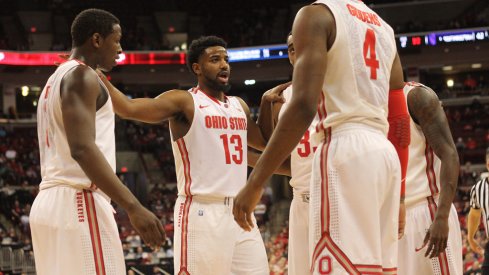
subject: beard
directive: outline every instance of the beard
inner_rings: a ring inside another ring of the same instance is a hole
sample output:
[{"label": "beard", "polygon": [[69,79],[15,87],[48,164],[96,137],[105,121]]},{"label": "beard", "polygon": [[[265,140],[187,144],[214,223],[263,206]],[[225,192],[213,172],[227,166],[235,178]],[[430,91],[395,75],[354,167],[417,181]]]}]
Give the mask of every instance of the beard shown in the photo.
[{"label": "beard", "polygon": [[231,88],[231,84],[229,84],[229,82],[225,84],[222,84],[217,78],[212,79],[206,76],[205,79],[206,77],[207,86],[212,89],[217,91],[221,91],[225,93],[227,93]]}]

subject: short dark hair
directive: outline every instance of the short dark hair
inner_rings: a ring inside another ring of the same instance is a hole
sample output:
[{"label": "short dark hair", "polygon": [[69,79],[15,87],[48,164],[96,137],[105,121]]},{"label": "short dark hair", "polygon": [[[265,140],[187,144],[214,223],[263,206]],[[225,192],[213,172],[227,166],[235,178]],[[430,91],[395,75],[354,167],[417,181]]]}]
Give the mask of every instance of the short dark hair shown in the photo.
[{"label": "short dark hair", "polygon": [[98,9],[86,9],[78,14],[73,21],[71,28],[71,32],[73,47],[81,46],[83,44],[95,33],[99,33],[104,38],[111,34],[113,31],[113,26],[120,23],[119,19],[111,13],[104,10]]},{"label": "short dark hair", "polygon": [[192,41],[187,52],[187,61],[186,59],[187,66],[190,72],[195,73],[192,68],[192,63],[198,63],[198,59],[207,48],[217,46],[221,46],[225,48],[227,47],[227,43],[223,39],[216,36],[203,36],[199,38]]}]

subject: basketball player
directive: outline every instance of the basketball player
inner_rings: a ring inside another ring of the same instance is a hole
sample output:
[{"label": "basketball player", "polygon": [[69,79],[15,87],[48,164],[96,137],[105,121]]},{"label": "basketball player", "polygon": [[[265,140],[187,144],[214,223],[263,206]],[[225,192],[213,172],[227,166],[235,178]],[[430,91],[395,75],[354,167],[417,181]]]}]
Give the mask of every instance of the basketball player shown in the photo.
[{"label": "basketball player", "polygon": [[[316,115],[300,141],[291,153],[290,160],[291,177],[290,184],[293,188],[293,197],[290,208],[289,221],[288,265],[288,274],[293,275],[298,275],[309,274],[309,248],[308,244],[309,224],[309,189],[312,167],[312,163],[314,152],[318,145],[316,141],[311,136],[319,120],[318,116]],[[263,95],[259,114],[258,123],[266,138],[269,139],[273,131],[273,127],[286,110],[292,96],[292,87],[289,82],[268,91]],[[295,63],[295,51],[291,33],[287,37],[288,54],[289,60],[293,67]],[[285,103],[281,104],[279,95],[283,96],[284,102]]]},{"label": "basketball player", "polygon": [[[289,105],[282,116],[265,150],[249,178],[248,183],[236,198],[233,213],[241,227],[250,230],[253,226],[250,214],[260,197],[263,186],[270,175],[294,148],[312,121],[317,111],[319,115],[318,136],[322,141],[316,152],[313,163],[311,187],[309,238],[310,243],[311,269],[312,274],[397,274],[397,238],[402,234],[404,210],[400,206],[401,180],[406,171],[409,140],[409,118],[403,90],[404,84],[401,64],[396,52],[393,29],[362,2],[354,0],[322,0],[301,9],[296,16],[292,30],[296,57],[293,79],[293,94]],[[387,139],[388,129],[391,142]]]},{"label": "basketball player", "polygon": [[[489,242],[486,242],[484,249],[482,249],[475,239],[475,235],[479,228],[481,218],[481,214],[485,229],[486,239],[489,235],[488,232],[489,210],[489,173],[481,173],[481,179],[471,188],[470,197],[470,206],[471,206],[468,217],[468,232],[467,239],[472,250],[480,255],[484,255],[484,261],[482,264],[482,275],[489,275]],[[489,172],[489,146],[486,150],[485,160],[486,162],[486,168]]]},{"label": "basketball player", "polygon": [[49,79],[41,94],[37,111],[42,181],[40,185],[40,191],[34,201],[30,214],[30,222],[37,274],[43,275],[88,274],[125,274],[125,266],[122,248],[110,200],[112,199],[127,211],[131,223],[148,245],[159,246],[164,243],[165,235],[162,226],[157,217],[143,207],[125,186],[119,180],[115,173],[115,150],[114,117],[111,99],[106,88],[97,75],[94,69],[98,67],[108,71],[116,64],[116,60],[122,49],[120,45],[121,29],[118,18],[108,12],[96,9],[88,9],[77,15],[71,27],[73,46],[69,60],[60,65]]},{"label": "basketball player", "polygon": [[458,155],[444,111],[435,92],[420,83],[410,82],[405,84],[404,91],[407,101],[410,118],[410,124],[411,142],[409,146],[409,158],[406,182],[405,202],[406,208],[406,220],[405,237],[399,241],[399,275],[422,274],[463,274],[461,232],[456,210],[452,203],[457,187],[459,164]]},{"label": "basketball player", "polygon": [[269,274],[266,251],[260,233],[256,228],[250,232],[242,230],[235,222],[232,215],[233,198],[246,183],[247,171],[247,145],[263,150],[265,141],[257,125],[250,117],[250,110],[241,98],[225,96],[229,88],[230,67],[225,43],[220,37],[208,36],[192,41],[187,54],[187,64],[191,72],[197,76],[198,85],[188,91],[174,90],[163,93],[154,99],[146,98],[129,99],[108,82],[115,110],[120,117],[151,123],[158,123],[169,120],[176,167],[178,190],[178,198],[175,205],[174,265],[176,274],[208,275],[249,274]]}]

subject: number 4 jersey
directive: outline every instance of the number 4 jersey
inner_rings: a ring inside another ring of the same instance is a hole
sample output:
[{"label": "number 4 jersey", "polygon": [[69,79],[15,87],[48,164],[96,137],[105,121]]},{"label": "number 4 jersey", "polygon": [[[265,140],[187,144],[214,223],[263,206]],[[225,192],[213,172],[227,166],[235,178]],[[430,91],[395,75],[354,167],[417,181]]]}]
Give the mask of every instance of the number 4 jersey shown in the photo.
[{"label": "number 4 jersey", "polygon": [[247,117],[238,99],[234,97],[225,97],[225,103],[206,95],[200,88],[196,87],[190,90],[194,103],[194,116],[189,130],[184,137],[172,141],[172,147],[174,155],[178,189],[178,194],[186,196],[195,195],[214,197],[234,197],[245,184],[247,176]]},{"label": "number 4 jersey", "polygon": [[[310,180],[312,168],[312,164],[314,153],[318,145],[317,140],[312,138],[312,136],[315,131],[316,126],[319,121],[317,113],[313,121],[305,133],[296,147],[291,153],[291,176],[290,185],[298,191],[303,192],[309,191]],[[292,95],[292,86],[288,86],[283,92],[283,96],[286,102],[282,106],[279,113],[279,120],[290,102]]]},{"label": "number 4 jersey", "polygon": [[336,36],[332,46],[328,49],[327,60],[327,72],[323,84],[323,91],[318,112],[321,120],[319,129],[323,129],[336,126],[343,123],[350,122],[363,123],[379,129],[387,133],[388,129],[387,113],[390,73],[396,54],[396,47],[394,33],[391,27],[361,1],[353,0],[321,0],[314,3],[327,6],[334,16],[336,24]]}]

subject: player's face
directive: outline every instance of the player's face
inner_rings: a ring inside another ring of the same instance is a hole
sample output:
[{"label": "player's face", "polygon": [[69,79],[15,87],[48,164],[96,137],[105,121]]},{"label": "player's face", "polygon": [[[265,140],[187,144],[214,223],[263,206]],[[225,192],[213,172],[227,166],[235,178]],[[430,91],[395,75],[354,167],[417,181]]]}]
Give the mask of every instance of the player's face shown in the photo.
[{"label": "player's face", "polygon": [[225,48],[220,46],[214,46],[206,49],[199,59],[200,71],[202,81],[205,81],[206,85],[215,90],[227,92],[230,88],[229,81],[230,73],[231,69],[229,63],[229,59],[228,54]]},{"label": "player's face", "polygon": [[489,172],[489,155],[486,155],[486,168]]},{"label": "player's face", "polygon": [[288,52],[288,57],[290,62],[292,66],[294,66],[296,57],[295,56],[295,50],[294,45],[292,39],[292,35],[290,35],[287,40]]},{"label": "player's face", "polygon": [[102,36],[99,50],[100,52],[100,60],[98,65],[101,70],[105,71],[110,71],[113,67],[117,65],[116,61],[119,57],[119,54],[122,53],[122,49],[120,43],[121,38],[122,34],[120,25],[116,24],[113,27],[113,32],[104,38]]}]

